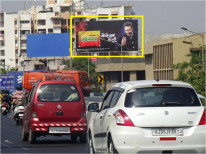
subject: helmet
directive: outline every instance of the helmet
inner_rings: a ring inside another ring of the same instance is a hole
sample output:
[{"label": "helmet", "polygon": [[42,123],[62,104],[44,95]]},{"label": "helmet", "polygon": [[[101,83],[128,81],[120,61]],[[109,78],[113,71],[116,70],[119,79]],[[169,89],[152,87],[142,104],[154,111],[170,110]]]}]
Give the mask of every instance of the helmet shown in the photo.
[{"label": "helmet", "polygon": [[16,90],[22,90],[22,86],[20,85],[18,86],[17,86]]}]

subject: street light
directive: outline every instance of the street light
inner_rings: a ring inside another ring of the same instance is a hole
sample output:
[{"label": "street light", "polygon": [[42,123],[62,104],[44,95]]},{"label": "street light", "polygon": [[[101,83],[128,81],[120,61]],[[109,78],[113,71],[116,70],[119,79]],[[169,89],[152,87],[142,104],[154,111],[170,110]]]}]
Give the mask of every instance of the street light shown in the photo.
[{"label": "street light", "polygon": [[190,32],[198,35],[201,36],[202,40],[202,59],[203,71],[204,69],[204,47],[203,49],[204,41],[204,36],[199,33],[197,33],[193,31],[189,30],[185,27],[181,27],[182,30],[189,31]]}]

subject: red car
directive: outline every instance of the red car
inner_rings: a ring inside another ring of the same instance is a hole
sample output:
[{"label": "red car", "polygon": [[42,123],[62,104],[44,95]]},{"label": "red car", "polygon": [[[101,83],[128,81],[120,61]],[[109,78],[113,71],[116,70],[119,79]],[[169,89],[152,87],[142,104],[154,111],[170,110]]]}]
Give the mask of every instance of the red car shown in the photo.
[{"label": "red car", "polygon": [[84,98],[80,86],[76,82],[72,81],[42,81],[44,82],[39,82],[34,85],[31,90],[28,97],[27,103],[24,114],[22,128],[22,140],[24,141],[29,140],[29,143],[35,143],[37,137],[41,136],[50,135],[71,135],[71,139],[75,142],[78,136],[80,137],[80,142],[85,144],[86,140],[87,123],[86,120],[86,110]]}]

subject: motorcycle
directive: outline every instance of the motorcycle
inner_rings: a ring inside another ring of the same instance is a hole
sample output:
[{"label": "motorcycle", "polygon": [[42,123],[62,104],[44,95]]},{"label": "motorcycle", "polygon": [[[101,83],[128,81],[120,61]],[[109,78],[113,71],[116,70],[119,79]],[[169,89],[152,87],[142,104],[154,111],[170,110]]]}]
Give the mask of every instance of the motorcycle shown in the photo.
[{"label": "motorcycle", "polygon": [[1,105],[1,112],[2,116],[6,116],[9,111],[8,104],[5,102],[4,101]]},{"label": "motorcycle", "polygon": [[22,121],[24,113],[24,106],[21,102],[21,100],[19,97],[15,102],[16,105],[14,107],[13,114],[14,120],[15,120],[17,125],[20,125],[18,124],[22,125]]}]

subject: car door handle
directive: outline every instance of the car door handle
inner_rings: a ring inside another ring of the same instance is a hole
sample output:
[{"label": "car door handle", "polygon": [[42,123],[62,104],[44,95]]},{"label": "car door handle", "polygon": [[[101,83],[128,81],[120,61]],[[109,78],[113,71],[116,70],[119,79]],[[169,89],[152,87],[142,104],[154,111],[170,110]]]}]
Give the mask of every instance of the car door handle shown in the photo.
[{"label": "car door handle", "polygon": [[103,115],[100,115],[100,119],[104,118],[103,117]]}]

